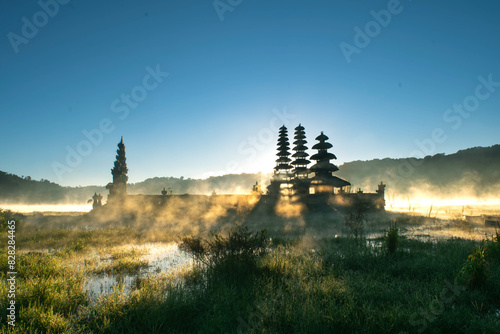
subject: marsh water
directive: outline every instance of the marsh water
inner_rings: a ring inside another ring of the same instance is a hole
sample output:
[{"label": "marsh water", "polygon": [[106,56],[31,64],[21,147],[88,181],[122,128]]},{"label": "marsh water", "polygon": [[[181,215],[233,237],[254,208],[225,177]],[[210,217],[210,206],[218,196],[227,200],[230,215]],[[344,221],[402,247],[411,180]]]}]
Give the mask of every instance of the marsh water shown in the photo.
[{"label": "marsh water", "polygon": [[[138,256],[139,260],[147,262],[147,265],[140,269],[138,273],[129,274],[121,273],[115,274],[111,273],[95,274],[88,275],[85,279],[84,290],[90,300],[94,300],[100,296],[113,292],[118,285],[123,285],[123,292],[127,294],[131,291],[136,284],[138,278],[148,277],[152,275],[165,274],[183,266],[192,264],[192,260],[188,257],[186,253],[182,252],[175,243],[170,243],[166,244],[160,243],[150,243],[139,246],[131,246],[145,254]],[[94,255],[101,261],[105,262],[111,260],[107,257],[101,257]]]},{"label": "marsh water", "polygon": [[[419,206],[411,203],[405,208],[403,203],[397,207],[394,203],[389,205],[386,209],[393,212],[403,212],[407,215],[417,217],[418,224],[409,224],[405,226],[400,226],[400,234],[407,238],[433,242],[452,237],[480,240],[487,234],[493,233],[494,229],[489,229],[480,224],[469,224],[460,222],[464,215],[495,214],[500,213],[500,202],[493,202],[474,205],[450,205],[451,203],[425,203]],[[167,243],[156,242],[139,245],[122,246],[126,253],[132,248],[137,251],[132,257],[136,261],[141,263],[140,269],[129,272],[125,271],[115,272],[111,270],[94,273],[96,271],[87,271],[84,284],[84,291],[91,301],[113,292],[118,286],[127,295],[136,287],[138,279],[158,275],[167,274],[184,266],[188,266],[193,263],[189,256],[178,248],[177,244],[173,242]],[[25,212],[30,209],[33,215],[35,210],[42,212],[45,217],[56,211],[65,214],[69,212],[80,213],[86,212],[90,209],[89,205],[76,206],[72,205],[60,206],[24,206],[4,207],[14,211]],[[107,254],[108,249],[94,250],[73,264],[79,267],[86,268],[86,261],[92,261],[94,266],[110,265],[113,260],[112,254]],[[364,234],[367,246],[375,248],[382,247],[384,233],[388,226],[371,226],[367,225]],[[347,235],[345,229],[339,228],[330,237]],[[317,235],[317,238],[325,237],[324,233],[318,235],[317,231],[311,231],[311,235]],[[314,241],[311,245],[311,250],[315,248]],[[446,220],[436,220],[441,217]]]}]

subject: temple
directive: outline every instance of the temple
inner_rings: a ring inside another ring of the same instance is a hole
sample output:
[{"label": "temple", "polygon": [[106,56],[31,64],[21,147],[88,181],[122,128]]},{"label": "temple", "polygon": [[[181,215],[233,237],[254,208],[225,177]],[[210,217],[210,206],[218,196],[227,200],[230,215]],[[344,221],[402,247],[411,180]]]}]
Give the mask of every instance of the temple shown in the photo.
[{"label": "temple", "polygon": [[[356,192],[351,192],[351,183],[333,174],[339,170],[339,167],[330,161],[337,159],[336,155],[328,151],[334,147],[323,132],[314,139],[318,142],[311,147],[318,152],[309,157],[305,130],[301,123],[295,129],[293,147],[294,154],[292,155],[293,161],[289,158],[289,148],[288,129],[283,125],[279,130],[276,166],[275,165],[273,177],[267,189],[267,195],[276,202],[278,198],[293,198],[294,203],[298,201],[315,210],[325,206],[334,207],[341,207],[362,206],[368,209],[384,210],[385,204],[385,185],[381,182],[375,193],[365,193],[360,189]],[[315,162],[312,166],[308,168],[311,159]]]},{"label": "temple", "polygon": [[278,151],[277,156],[276,165],[274,168],[274,183],[271,183],[270,187],[274,190],[286,195],[291,194],[292,190],[292,186],[291,181],[293,177],[292,170],[291,159],[288,157],[291,155],[289,151],[290,149],[290,144],[288,138],[288,131],[286,127],[282,126],[279,130],[279,136],[277,146],[278,146],[277,151]]},{"label": "temple", "polygon": [[[323,132],[314,139],[318,142],[311,147],[317,152],[309,157],[305,129],[300,123],[294,130],[293,154],[291,154],[287,127],[283,125],[279,130],[277,144],[277,157],[273,175],[265,192],[257,182],[249,191],[249,195],[219,195],[213,192],[211,196],[201,195],[175,195],[170,188],[157,191],[162,195],[127,195],[128,171],[125,154],[125,146],[122,137],[118,145],[116,159],[111,170],[112,180],[106,187],[109,191],[107,204],[114,206],[130,201],[137,203],[147,203],[157,206],[163,205],[176,196],[219,198],[226,196],[255,197],[260,205],[272,207],[284,200],[303,203],[309,210],[340,209],[361,205],[367,210],[384,210],[385,204],[385,185],[382,181],[374,193],[365,193],[360,189],[355,192],[351,192],[351,183],[333,174],[340,169],[332,161],[337,159],[336,155],[328,151],[334,147]],[[96,209],[102,206],[102,195],[93,194],[94,204],[92,208]],[[308,168],[311,159],[315,162],[312,166]]]},{"label": "temple", "polygon": [[97,210],[98,208],[102,207],[102,200],[103,196],[100,194],[94,193],[93,197],[92,195],[93,210]]},{"label": "temple", "polygon": [[345,188],[352,186],[349,182],[332,174],[340,169],[329,161],[338,158],[332,153],[327,151],[334,146],[327,141],[329,138],[323,132],[315,139],[320,142],[311,147],[319,152],[310,157],[317,162],[310,169],[314,175],[311,181],[311,189],[312,193],[338,193],[338,191],[344,191]]},{"label": "temple", "polygon": [[293,187],[293,192],[300,195],[306,195],[309,191],[309,185],[307,181],[310,172],[307,167],[310,162],[307,158],[310,155],[305,151],[309,148],[305,145],[307,144],[305,133],[305,129],[300,123],[295,129],[295,134],[294,139],[296,140],[292,143],[295,145],[293,149],[295,152],[292,156],[295,160],[291,163],[294,167],[293,172],[294,176]]}]

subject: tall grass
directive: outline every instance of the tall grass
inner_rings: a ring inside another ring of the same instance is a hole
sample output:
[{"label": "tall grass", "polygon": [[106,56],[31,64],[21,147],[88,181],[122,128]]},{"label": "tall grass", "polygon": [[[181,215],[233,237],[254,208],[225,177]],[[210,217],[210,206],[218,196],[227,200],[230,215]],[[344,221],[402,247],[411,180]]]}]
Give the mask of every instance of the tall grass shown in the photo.
[{"label": "tall grass", "polygon": [[[41,253],[17,255],[16,296],[16,328],[19,333],[33,333],[38,332],[61,333],[66,332],[70,329],[71,319],[77,310],[79,306],[86,303],[86,298],[83,292],[83,274],[63,264],[55,257]],[[7,304],[7,286],[2,284],[0,290],[0,306],[2,310],[1,322],[4,326],[7,322],[5,311]],[[6,263],[7,263],[6,255],[2,254],[0,260],[2,269],[1,280],[5,282]]]},{"label": "tall grass", "polygon": [[497,231],[495,235],[490,238],[492,239],[487,238],[468,256],[467,260],[463,265],[459,273],[459,276],[465,279],[468,285],[473,288],[484,288],[486,284],[491,283],[492,274],[491,273],[492,267],[496,268],[500,261],[500,235]]},{"label": "tall grass", "polygon": [[[89,273],[88,268],[68,265],[75,256],[84,256],[92,247],[94,234],[81,233],[69,239],[74,242],[52,254],[27,253],[19,255],[18,291],[17,302],[19,314],[17,325],[19,333],[305,333],[356,332],[377,333],[422,332],[496,332],[499,328],[498,311],[500,307],[500,262],[498,258],[498,235],[485,243],[489,269],[486,284],[481,289],[466,288],[454,280],[471,251],[484,244],[468,240],[423,241],[401,238],[398,251],[389,257],[384,247],[373,247],[353,238],[316,238],[305,246],[301,240],[288,240],[281,238],[279,244],[269,244],[269,238],[278,239],[278,235],[269,236],[241,229],[209,239],[194,237],[182,239],[184,245],[203,265],[182,268],[175,272],[140,278],[132,291],[128,294],[120,283],[111,294],[104,295],[92,302],[82,293],[84,275]],[[6,284],[0,284],[1,332],[5,333]],[[112,254],[113,262],[137,257],[139,251],[133,249]],[[0,261],[2,273],[6,271],[6,254],[1,252]]]}]

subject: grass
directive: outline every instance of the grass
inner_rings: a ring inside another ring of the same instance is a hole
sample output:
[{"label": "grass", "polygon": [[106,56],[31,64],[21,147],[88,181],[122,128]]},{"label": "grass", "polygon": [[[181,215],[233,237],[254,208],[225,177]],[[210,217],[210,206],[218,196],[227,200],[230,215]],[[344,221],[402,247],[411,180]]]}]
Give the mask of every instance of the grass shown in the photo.
[{"label": "grass", "polygon": [[[483,242],[454,238],[422,241],[398,236],[397,251],[389,254],[386,247],[376,247],[357,238],[321,236],[306,241],[302,238],[288,238],[282,234],[264,236],[246,230],[239,234],[238,230],[222,235],[187,239],[198,252],[200,261],[197,265],[138,279],[135,287],[128,294],[121,283],[109,294],[92,301],[83,293],[84,278],[97,273],[136,272],[146,264],[139,259],[147,252],[137,246],[122,246],[134,241],[136,245],[141,245],[140,232],[122,228],[90,231],[82,230],[47,230],[18,234],[18,245],[21,250],[55,249],[52,253],[18,252],[17,263],[18,268],[16,302],[18,314],[16,326],[19,333],[324,333],[336,332],[397,333],[403,332],[418,333],[454,332],[459,333],[494,333],[500,329],[500,237],[496,235]],[[478,247],[484,251],[487,267],[483,280],[471,285],[465,276],[459,274]],[[7,284],[0,284],[1,333],[6,333]],[[3,251],[0,255],[1,278],[4,283],[8,256]],[[398,222],[398,226],[416,225],[414,221]],[[2,232],[0,242],[6,246],[6,233]],[[389,230],[394,239],[397,232]],[[101,258],[109,259],[103,265]]]},{"label": "grass", "polygon": [[93,230],[52,228],[42,229],[31,228],[25,232],[21,230],[17,237],[19,243],[23,244],[25,249],[54,249],[59,250],[64,249],[68,251],[74,250],[79,251],[86,247],[90,248],[97,249],[111,245],[134,244],[140,244],[148,242],[169,241],[175,239],[166,230],[149,230],[141,231],[128,227],[113,227]]},{"label": "grass", "polygon": [[[70,327],[70,320],[77,310],[86,300],[83,290],[83,274],[64,264],[53,256],[36,253],[17,256],[17,266],[16,287],[17,329],[19,333],[27,333],[44,332],[57,333],[66,332]],[[0,304],[3,311],[7,308],[7,285],[3,283],[0,287]],[[3,252],[0,256],[1,280],[5,283],[7,268],[7,257]],[[7,324],[5,310],[2,314],[2,325]],[[5,332],[5,326],[1,332]]]}]

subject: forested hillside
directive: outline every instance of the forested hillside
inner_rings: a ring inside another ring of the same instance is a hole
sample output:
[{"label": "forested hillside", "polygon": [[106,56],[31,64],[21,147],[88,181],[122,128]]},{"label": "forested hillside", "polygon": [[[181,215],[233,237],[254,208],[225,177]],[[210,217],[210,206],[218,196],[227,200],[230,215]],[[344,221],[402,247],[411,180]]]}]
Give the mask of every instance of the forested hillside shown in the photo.
[{"label": "forested hillside", "polygon": [[386,183],[391,190],[400,195],[417,191],[430,193],[434,195],[450,196],[460,194],[466,194],[481,197],[495,195],[500,189],[500,145],[495,145],[491,147],[479,147],[462,150],[450,155],[438,154],[420,159],[411,158],[403,159],[387,159],[364,161],[355,161],[343,164],[337,174],[342,177],[347,178],[354,186],[373,191],[381,180]]},{"label": "forested hillside", "polygon": [[[411,158],[403,159],[378,159],[367,161],[353,161],[341,165],[337,175],[349,180],[355,188],[359,187],[368,192],[373,192],[381,181],[387,184],[389,193],[401,196],[411,195],[417,192],[441,197],[464,195],[479,197],[500,196],[500,144],[489,147],[479,147],[462,150],[450,155],[438,154],[420,159]],[[106,186],[63,187],[47,180],[32,180],[29,176],[21,177],[0,171],[0,201],[4,203],[76,203],[85,204],[94,192],[107,195]],[[203,179],[198,179],[167,177],[154,177],[138,183],[128,185],[128,193],[133,194],[160,194],[162,189],[166,188],[176,194],[189,193],[193,194],[228,193],[249,193],[256,181],[266,187],[272,174],[256,173],[258,174],[231,174]]]}]

